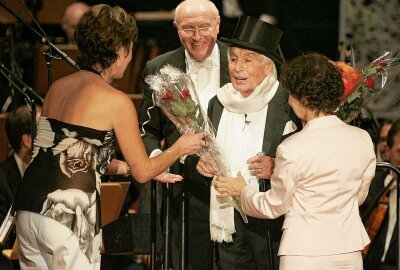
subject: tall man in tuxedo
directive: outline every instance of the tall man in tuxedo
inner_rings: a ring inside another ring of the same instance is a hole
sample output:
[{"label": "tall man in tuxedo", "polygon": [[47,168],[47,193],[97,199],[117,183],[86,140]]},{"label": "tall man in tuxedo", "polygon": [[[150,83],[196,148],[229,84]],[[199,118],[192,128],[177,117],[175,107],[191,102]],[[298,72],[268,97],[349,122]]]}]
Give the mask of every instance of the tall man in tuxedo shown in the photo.
[{"label": "tall man in tuxedo", "polygon": [[[22,179],[22,177],[31,159],[31,145],[32,141],[31,132],[31,113],[26,105],[22,105],[7,115],[6,124],[6,131],[9,143],[13,151],[12,155],[5,161],[0,164],[0,223],[3,221],[14,199],[18,185]],[[0,269],[5,270],[13,269],[10,261],[3,256],[0,256]],[[12,248],[13,242],[14,244],[15,235],[11,234],[5,247],[6,248]],[[40,114],[40,110],[38,110],[38,117]]]},{"label": "tall man in tuxedo", "polygon": [[[227,46],[216,40],[219,32],[220,20],[218,10],[210,0],[187,0],[180,3],[177,7],[175,13],[174,25],[178,32],[182,47],[159,56],[147,63],[143,73],[143,80],[150,74],[156,74],[164,65],[169,64],[181,69],[189,74],[195,86],[200,102],[201,109],[206,112],[209,100],[215,95],[217,89],[229,82],[229,77],[227,63]],[[188,173],[195,171],[196,157],[192,156],[174,164],[170,169],[170,173],[184,175],[183,183],[176,183],[172,185],[173,192],[172,211],[172,259],[175,269],[179,269],[179,257],[181,228],[180,224],[182,189],[184,183],[188,200],[188,247],[189,269],[212,269],[213,263],[214,243],[210,240],[209,217],[210,181],[199,174]],[[152,91],[144,82],[143,97],[139,117],[143,140],[149,155],[153,156],[159,154],[163,148],[160,142],[164,142],[164,147],[169,147],[181,136],[174,125],[153,102]]]}]

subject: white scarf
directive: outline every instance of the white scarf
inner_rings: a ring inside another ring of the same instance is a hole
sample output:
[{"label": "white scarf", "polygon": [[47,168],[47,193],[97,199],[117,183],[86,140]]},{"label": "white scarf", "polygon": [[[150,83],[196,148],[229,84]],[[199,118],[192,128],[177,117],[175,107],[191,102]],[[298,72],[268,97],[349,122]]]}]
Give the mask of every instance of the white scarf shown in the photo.
[{"label": "white scarf", "polygon": [[254,90],[248,97],[244,97],[233,87],[232,83],[229,83],[217,90],[217,95],[218,99],[227,111],[238,113],[250,113],[258,111],[265,107],[268,104],[275,94],[279,84],[275,76],[271,74],[264,79]]},{"label": "white scarf", "polygon": [[[217,97],[224,107],[216,137],[216,141],[229,167],[227,170],[231,177],[236,177],[236,169],[242,165],[234,164],[235,156],[230,155],[236,151],[232,151],[232,145],[235,145],[234,141],[235,135],[231,133],[235,130],[231,123],[237,123],[238,114],[245,114],[254,113],[260,121],[256,121],[262,130],[258,136],[263,136],[268,104],[275,94],[277,90],[279,83],[274,75],[268,75],[263,81],[248,97],[241,96],[239,92],[232,87],[234,86],[230,83],[217,90]],[[210,205],[210,226],[211,240],[219,242],[233,242],[232,236],[235,232],[233,203],[231,197],[223,199],[217,199],[218,193],[212,184],[211,188]],[[247,164],[244,163],[241,169],[242,173],[248,184],[255,185],[258,189],[258,183],[255,177],[250,175],[247,169]],[[251,148],[262,149],[262,140],[257,140]],[[243,147],[242,152],[246,152],[244,144],[236,147]]]}]

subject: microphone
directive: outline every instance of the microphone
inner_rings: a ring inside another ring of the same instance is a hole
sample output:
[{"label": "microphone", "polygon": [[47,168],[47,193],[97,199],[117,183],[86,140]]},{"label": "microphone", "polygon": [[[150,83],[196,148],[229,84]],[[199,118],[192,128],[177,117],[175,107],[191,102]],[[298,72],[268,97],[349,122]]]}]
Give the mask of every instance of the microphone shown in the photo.
[{"label": "microphone", "polygon": [[50,49],[55,50],[59,56],[63,59],[76,70],[80,70],[79,66],[64,52],[62,51],[49,41],[40,25],[35,19],[35,18],[26,7],[23,1],[19,0],[25,9],[31,16],[33,21],[38,27],[43,34],[44,35],[41,34],[34,28],[29,24],[27,23],[6,5],[5,6],[4,1],[0,0],[0,6],[1,6],[5,9],[14,17],[19,21],[21,22],[29,29],[39,37],[41,42],[48,45]]},{"label": "microphone", "polygon": [[244,131],[246,127],[247,126],[253,121],[248,120],[247,118],[247,114],[244,114],[244,125],[242,131]]},{"label": "microphone", "polygon": [[71,57],[70,57],[64,52],[57,47],[52,43],[45,38],[42,38],[42,43],[50,45],[51,49],[55,50],[58,55],[63,59],[76,70],[80,70],[80,68]]},{"label": "microphone", "polygon": [[[41,105],[43,102],[43,98],[34,91],[33,88],[32,88],[27,85],[18,77],[14,74],[8,69],[7,69],[3,63],[0,63],[0,69],[3,75],[15,86],[28,98],[31,97],[27,94],[31,94],[32,97],[37,100],[40,101]],[[15,81],[22,85],[22,88],[15,84]]]}]

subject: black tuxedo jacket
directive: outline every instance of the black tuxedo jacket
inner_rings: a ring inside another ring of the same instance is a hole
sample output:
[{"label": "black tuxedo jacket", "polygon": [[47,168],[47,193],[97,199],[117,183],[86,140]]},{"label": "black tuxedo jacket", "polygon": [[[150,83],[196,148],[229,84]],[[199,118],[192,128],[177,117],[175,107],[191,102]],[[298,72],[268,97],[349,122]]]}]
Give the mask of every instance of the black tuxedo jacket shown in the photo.
[{"label": "black tuxedo jacket", "polygon": [[[7,159],[7,160],[0,164],[0,224],[2,223],[14,199],[17,189],[17,187],[20,182],[22,178],[17,165],[15,158],[12,156]],[[13,269],[12,265],[8,259],[0,254],[0,269],[4,270]],[[3,248],[11,248],[15,240],[15,233],[11,232],[9,236],[7,241],[3,247],[0,246],[0,251],[1,253]]]},{"label": "black tuxedo jacket", "polygon": [[0,164],[0,222],[2,222],[10,207],[14,199],[18,184],[22,179],[21,175],[14,157],[12,156]]},{"label": "black tuxedo jacket", "polygon": [[[171,146],[181,135],[174,125],[153,102],[152,91],[145,82],[142,90],[143,96],[139,113],[139,122],[143,139],[146,149],[149,155],[154,149],[162,149],[161,142],[164,141],[164,148]],[[198,158],[194,156],[186,158],[184,167],[178,161],[173,164],[170,169],[170,173],[180,174],[184,174],[184,182],[188,191],[189,203],[189,217],[204,220],[209,220],[209,207],[210,185],[209,180],[203,177],[196,172],[195,168]],[[164,65],[169,64],[186,72],[185,49],[181,47],[175,50],[165,53],[153,59],[147,63],[143,72],[142,78],[143,82],[147,76],[156,74]],[[228,68],[227,50],[227,46],[221,42],[217,41],[220,51],[220,87],[231,81],[230,80]],[[180,208],[180,190],[182,183],[172,184],[174,196],[174,206],[172,210],[172,215],[177,218]]]}]

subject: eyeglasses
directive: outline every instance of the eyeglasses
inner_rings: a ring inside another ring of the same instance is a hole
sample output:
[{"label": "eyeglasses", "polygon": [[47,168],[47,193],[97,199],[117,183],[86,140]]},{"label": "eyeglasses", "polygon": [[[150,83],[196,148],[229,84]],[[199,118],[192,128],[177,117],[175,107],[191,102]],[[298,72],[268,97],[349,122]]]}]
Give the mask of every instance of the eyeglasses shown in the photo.
[{"label": "eyeglasses", "polygon": [[178,26],[178,33],[182,34],[180,35],[190,36],[194,36],[197,30],[199,35],[206,35],[208,34],[215,28],[216,24],[215,22],[214,24],[209,26],[193,27],[186,27],[180,28],[182,27]]}]

